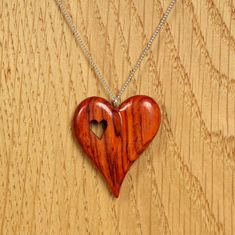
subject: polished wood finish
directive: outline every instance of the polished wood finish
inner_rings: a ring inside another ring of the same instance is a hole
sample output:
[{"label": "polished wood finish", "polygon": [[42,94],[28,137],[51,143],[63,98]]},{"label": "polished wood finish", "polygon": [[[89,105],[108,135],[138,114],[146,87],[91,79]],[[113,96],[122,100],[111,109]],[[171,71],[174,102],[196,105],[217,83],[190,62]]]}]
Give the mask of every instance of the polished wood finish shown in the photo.
[{"label": "polished wood finish", "polygon": [[[128,99],[117,108],[113,107],[109,102],[102,98],[98,97],[90,97],[81,102],[81,103],[76,110],[74,120],[74,127],[75,135],[83,150],[89,157],[103,175],[108,183],[114,195],[118,197],[121,185],[126,174],[132,164],[146,148],[155,136],[160,126],[160,110],[156,102],[152,98],[145,96],[135,96]],[[98,138],[90,128],[90,123],[95,121],[97,123],[107,122],[107,125],[101,138]]]}]

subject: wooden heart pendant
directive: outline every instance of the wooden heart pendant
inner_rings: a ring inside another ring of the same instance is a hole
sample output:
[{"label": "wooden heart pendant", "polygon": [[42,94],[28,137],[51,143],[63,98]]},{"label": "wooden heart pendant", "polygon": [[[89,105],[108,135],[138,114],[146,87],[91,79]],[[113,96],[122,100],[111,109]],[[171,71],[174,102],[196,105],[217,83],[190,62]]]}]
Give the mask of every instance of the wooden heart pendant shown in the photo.
[{"label": "wooden heart pendant", "polygon": [[[102,98],[98,97],[91,97],[86,99],[80,103],[76,110],[74,118],[74,129],[75,135],[83,150],[96,166],[103,175],[115,196],[118,197],[121,185],[126,174],[132,164],[146,148],[155,136],[160,126],[160,110],[158,105],[152,98],[145,96],[135,96],[126,100],[118,107],[113,107],[109,102]],[[99,137],[91,130],[91,123],[104,126],[103,132]]]}]

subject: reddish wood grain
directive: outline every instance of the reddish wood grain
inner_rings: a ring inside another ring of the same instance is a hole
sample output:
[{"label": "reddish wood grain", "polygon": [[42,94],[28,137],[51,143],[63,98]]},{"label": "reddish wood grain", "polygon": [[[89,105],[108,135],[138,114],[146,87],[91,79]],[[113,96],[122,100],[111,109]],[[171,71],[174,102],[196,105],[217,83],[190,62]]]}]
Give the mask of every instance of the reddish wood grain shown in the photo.
[{"label": "reddish wood grain", "polygon": [[[145,96],[135,96],[128,99],[117,108],[113,107],[109,102],[102,98],[98,97],[91,97],[86,99],[80,103],[76,110],[74,120],[74,127],[75,135],[83,150],[96,166],[103,175],[115,196],[118,197],[121,185],[126,174],[132,164],[146,148],[155,136],[160,126],[160,110],[158,105],[152,98]],[[95,121],[99,123],[106,120],[107,126],[101,138],[97,137],[90,128],[90,122]]]}]

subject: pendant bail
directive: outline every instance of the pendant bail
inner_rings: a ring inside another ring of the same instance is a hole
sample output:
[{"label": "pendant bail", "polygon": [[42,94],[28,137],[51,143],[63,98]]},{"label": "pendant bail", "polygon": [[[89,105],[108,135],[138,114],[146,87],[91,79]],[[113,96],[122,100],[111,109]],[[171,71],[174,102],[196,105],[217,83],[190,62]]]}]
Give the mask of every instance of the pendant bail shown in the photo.
[{"label": "pendant bail", "polygon": [[119,103],[119,99],[115,98],[114,100],[113,98],[112,104],[114,107],[118,107]]}]

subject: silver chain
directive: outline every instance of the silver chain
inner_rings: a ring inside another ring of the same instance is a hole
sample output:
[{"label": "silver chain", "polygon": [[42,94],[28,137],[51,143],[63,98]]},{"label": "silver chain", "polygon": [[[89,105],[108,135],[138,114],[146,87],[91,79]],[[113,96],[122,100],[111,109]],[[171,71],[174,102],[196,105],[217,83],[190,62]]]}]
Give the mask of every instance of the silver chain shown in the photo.
[{"label": "silver chain", "polygon": [[117,105],[123,94],[132,80],[136,72],[139,68],[142,62],[159,33],[166,22],[168,17],[176,2],[176,0],[172,0],[168,7],[166,11],[163,15],[158,25],[152,35],[150,39],[142,52],[139,57],[139,58],[132,69],[131,70],[128,76],[128,77],[122,86],[117,96],[114,95],[110,88],[101,71],[95,62],[90,53],[88,48],[84,42],[74,23],[65,6],[64,5],[62,0],[55,0],[61,11],[67,23],[74,35],[76,40],[79,44],[84,54],[88,60],[91,66],[94,70],[98,78],[102,84],[107,93],[110,97],[112,101],[113,105]]}]

